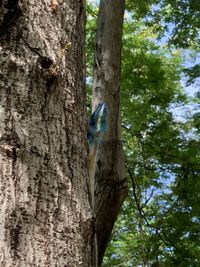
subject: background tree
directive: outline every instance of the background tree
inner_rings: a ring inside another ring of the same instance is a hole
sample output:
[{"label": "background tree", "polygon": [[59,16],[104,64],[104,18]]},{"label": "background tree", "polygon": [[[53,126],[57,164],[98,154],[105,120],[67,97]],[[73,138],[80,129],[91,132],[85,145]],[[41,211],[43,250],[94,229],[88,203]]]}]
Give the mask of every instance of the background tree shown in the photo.
[{"label": "background tree", "polygon": [[92,101],[93,109],[101,102],[105,102],[108,106],[107,125],[107,129],[103,139],[100,145],[97,153],[95,181],[95,207],[94,207],[97,223],[97,242],[99,259],[98,261],[100,266],[113,226],[125,197],[127,194],[127,182],[125,177],[124,158],[121,137],[120,95],[121,54],[122,40],[122,30],[125,1],[119,0],[105,1],[107,0],[101,0],[98,14],[97,29],[95,45],[93,88],[93,97]]}]

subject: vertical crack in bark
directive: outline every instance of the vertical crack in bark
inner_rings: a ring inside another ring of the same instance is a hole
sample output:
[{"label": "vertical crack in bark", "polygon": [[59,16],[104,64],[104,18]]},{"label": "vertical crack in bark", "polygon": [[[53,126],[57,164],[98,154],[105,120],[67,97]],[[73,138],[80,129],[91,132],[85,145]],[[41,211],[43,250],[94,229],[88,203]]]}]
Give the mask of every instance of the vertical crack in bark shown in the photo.
[{"label": "vertical crack in bark", "polygon": [[17,152],[19,151],[20,147],[20,141],[19,137],[16,132],[14,119],[12,113],[12,92],[11,88],[7,85],[6,98],[6,105],[5,112],[6,110],[5,124],[5,131],[2,135],[0,139],[0,143],[1,151],[5,153],[6,155],[12,159],[11,167],[12,177],[12,178],[14,182],[14,187],[15,197],[17,197],[16,190],[17,192],[17,180],[18,178],[16,169],[17,161]]},{"label": "vertical crack in bark", "polygon": [[8,228],[8,235],[9,233],[8,240],[10,245],[11,251],[11,256],[13,257],[14,261],[19,259],[21,257],[20,254],[20,247],[19,249],[20,242],[20,238],[22,233],[23,225],[24,223],[29,221],[29,215],[25,209],[23,208],[17,207],[12,211],[11,211],[7,218],[5,225],[6,228]]},{"label": "vertical crack in bark", "polygon": [[[74,171],[72,167],[72,162],[71,162],[69,157],[66,158],[67,162],[71,175],[69,177],[72,183],[72,181],[74,175]],[[70,144],[70,136],[69,129],[68,130],[65,126],[65,131],[67,143]],[[65,119],[65,125],[68,125],[69,128],[69,124],[67,117],[67,115],[65,109],[63,110]],[[72,154],[72,147],[70,146],[68,146],[68,150],[71,151],[71,155]],[[72,156],[72,155],[69,156],[73,157]]]}]

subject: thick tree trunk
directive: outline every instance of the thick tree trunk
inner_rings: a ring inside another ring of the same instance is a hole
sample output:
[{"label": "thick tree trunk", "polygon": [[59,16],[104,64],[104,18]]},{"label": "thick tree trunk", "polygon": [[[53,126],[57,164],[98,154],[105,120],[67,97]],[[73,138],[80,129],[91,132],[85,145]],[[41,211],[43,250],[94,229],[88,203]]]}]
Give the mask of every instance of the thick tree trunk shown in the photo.
[{"label": "thick tree trunk", "polygon": [[98,151],[96,166],[95,185],[95,210],[97,221],[97,237],[99,265],[101,265],[102,259],[116,218],[126,195],[127,195],[127,183],[125,177],[123,153],[120,126],[120,83],[121,61],[122,33],[123,18],[125,1],[123,0],[101,0],[98,19],[95,55],[94,77],[93,92],[93,109],[95,109],[98,103],[105,101],[108,106],[108,119],[107,121],[108,127]]},{"label": "thick tree trunk", "polygon": [[94,222],[89,203],[88,192],[88,176],[87,163],[88,153],[86,135],[86,103],[84,83],[84,59],[83,55],[84,31],[84,1],[72,0],[47,1],[23,0],[4,0],[0,2],[1,7],[0,20],[0,166],[0,266],[12,267],[47,266],[94,266],[93,257],[93,236]]}]

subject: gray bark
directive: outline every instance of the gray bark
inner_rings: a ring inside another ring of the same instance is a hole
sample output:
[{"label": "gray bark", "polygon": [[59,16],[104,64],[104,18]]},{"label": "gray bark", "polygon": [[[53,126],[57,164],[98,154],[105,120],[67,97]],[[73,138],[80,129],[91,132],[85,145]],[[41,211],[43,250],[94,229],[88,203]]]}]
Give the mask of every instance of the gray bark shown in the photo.
[{"label": "gray bark", "polygon": [[95,54],[94,79],[93,88],[93,111],[99,102],[106,102],[108,106],[108,127],[98,151],[96,163],[95,188],[95,211],[97,223],[97,231],[98,261],[100,266],[113,226],[125,197],[127,194],[127,183],[125,175],[124,161],[120,125],[120,83],[121,61],[122,33],[123,18],[125,1],[121,0],[101,0],[98,18]]},{"label": "gray bark", "polygon": [[57,1],[15,0],[1,0],[0,5],[0,135],[0,267],[59,266],[94,266],[93,257],[93,242],[94,222],[89,203],[87,162],[88,152],[86,136],[86,103],[84,81],[84,6],[84,1],[64,0]]}]

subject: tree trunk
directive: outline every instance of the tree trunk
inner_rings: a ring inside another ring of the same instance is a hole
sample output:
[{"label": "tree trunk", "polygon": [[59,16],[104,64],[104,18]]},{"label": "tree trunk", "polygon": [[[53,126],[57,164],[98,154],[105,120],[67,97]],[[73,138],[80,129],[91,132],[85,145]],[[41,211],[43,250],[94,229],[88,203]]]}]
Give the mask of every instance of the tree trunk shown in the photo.
[{"label": "tree trunk", "polygon": [[120,118],[120,83],[121,61],[122,33],[123,18],[125,1],[121,0],[101,0],[98,18],[96,43],[95,54],[94,77],[93,90],[93,111],[99,103],[104,102],[108,105],[108,118],[107,123],[108,127],[98,151],[97,156],[95,182],[95,210],[97,222],[97,237],[99,265],[100,267],[105,250],[115,221],[122,204],[127,194],[127,182],[125,178],[124,162],[120,127],[121,123]]},{"label": "tree trunk", "polygon": [[89,203],[87,162],[88,154],[87,142],[86,103],[84,80],[84,28],[85,12],[84,1],[80,0],[39,1],[29,0],[2,0],[0,18],[0,146],[0,255],[0,267],[59,266],[94,266],[93,257],[93,244],[94,222]]}]

